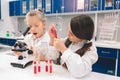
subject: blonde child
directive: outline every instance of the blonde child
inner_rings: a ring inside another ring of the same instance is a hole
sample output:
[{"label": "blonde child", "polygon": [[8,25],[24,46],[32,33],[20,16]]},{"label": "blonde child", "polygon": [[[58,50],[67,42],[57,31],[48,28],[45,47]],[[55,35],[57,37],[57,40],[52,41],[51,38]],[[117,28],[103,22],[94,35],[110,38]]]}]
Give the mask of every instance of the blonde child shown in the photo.
[{"label": "blonde child", "polygon": [[[26,21],[27,25],[30,29],[30,34],[27,34],[24,39],[24,41],[27,45],[30,50],[32,50],[36,57],[38,57],[39,54],[43,54],[40,56],[40,60],[45,60],[45,54],[42,50],[42,48],[40,51],[40,47],[41,49],[42,47],[41,43],[46,43],[48,46],[50,39],[48,33],[46,31],[46,23],[45,16],[42,10],[38,9],[39,10],[33,10],[27,13],[26,17]],[[18,56],[20,56],[24,53],[19,52],[15,52],[15,54]]]}]

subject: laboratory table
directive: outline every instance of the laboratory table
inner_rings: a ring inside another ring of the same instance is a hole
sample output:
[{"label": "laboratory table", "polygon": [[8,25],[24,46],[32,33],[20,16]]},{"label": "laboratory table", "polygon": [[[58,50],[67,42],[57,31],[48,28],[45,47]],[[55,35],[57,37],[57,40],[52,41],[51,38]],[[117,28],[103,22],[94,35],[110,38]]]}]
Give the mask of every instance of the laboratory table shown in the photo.
[{"label": "laboratory table", "polygon": [[5,52],[0,54],[0,80],[120,80],[120,77],[113,76],[111,75],[103,74],[95,72],[92,72],[86,76],[83,77],[78,79],[73,77],[66,69],[61,66],[55,65],[53,65],[53,72],[52,74],[44,72],[45,71],[40,71],[42,72],[36,75],[33,74],[33,67],[32,65],[27,67],[24,69],[12,67],[10,64],[12,61],[15,61],[16,57],[12,55],[7,55],[10,53],[11,53],[11,51],[9,52]]}]

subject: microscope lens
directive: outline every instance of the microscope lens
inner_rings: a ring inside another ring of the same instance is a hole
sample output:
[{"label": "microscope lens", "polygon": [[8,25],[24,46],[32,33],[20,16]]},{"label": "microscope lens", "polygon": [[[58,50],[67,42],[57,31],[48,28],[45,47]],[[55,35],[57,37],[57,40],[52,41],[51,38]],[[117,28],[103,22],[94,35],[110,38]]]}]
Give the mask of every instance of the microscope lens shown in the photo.
[{"label": "microscope lens", "polygon": [[19,56],[18,59],[19,60],[23,60],[23,56]]},{"label": "microscope lens", "polygon": [[34,53],[33,52],[32,50],[28,50],[28,54],[30,55]]}]

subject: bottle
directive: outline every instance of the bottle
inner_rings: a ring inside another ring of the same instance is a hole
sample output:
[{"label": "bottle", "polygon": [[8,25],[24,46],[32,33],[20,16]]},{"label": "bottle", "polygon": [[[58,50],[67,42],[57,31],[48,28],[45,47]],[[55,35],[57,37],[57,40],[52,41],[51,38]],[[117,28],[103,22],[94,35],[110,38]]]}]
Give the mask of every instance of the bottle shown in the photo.
[{"label": "bottle", "polygon": [[8,31],[6,31],[6,37],[10,37],[10,32]]}]

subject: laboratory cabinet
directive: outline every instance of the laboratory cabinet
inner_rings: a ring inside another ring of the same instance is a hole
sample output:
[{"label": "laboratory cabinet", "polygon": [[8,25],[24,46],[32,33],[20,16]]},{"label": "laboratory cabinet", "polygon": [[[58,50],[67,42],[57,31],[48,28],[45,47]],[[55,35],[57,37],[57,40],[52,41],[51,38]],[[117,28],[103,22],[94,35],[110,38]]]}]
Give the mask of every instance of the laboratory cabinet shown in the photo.
[{"label": "laboratory cabinet", "polygon": [[111,4],[107,5],[107,1],[105,0],[19,0],[15,1],[10,1],[9,5],[10,4],[9,8],[10,6],[10,16],[13,15],[11,16],[15,15],[15,17],[18,13],[21,17],[22,14],[22,16],[24,15],[31,10],[41,8],[39,9],[43,9],[44,13],[47,14],[61,13],[76,12],[91,11],[95,11],[99,10],[97,11],[104,10],[111,10],[120,9],[120,0],[112,0],[111,5],[109,5]]},{"label": "laboratory cabinet", "polygon": [[10,1],[9,4],[9,9],[10,7],[9,11],[10,9],[9,14],[11,16],[25,16],[27,12],[29,12],[31,10],[38,9],[42,9],[45,14],[58,13],[56,12],[60,13],[61,11],[61,5],[59,5],[63,2],[60,0],[19,0],[15,1]]},{"label": "laboratory cabinet", "polygon": [[53,10],[52,8],[53,13],[60,13],[64,12],[64,2],[63,1],[65,0],[53,0]]},{"label": "laboratory cabinet", "polygon": [[43,5],[43,0],[35,0],[34,4],[36,4],[34,6],[36,10],[37,8],[42,9],[43,7],[42,3]]},{"label": "laboratory cabinet", "polygon": [[[81,0],[53,0],[53,5],[54,3],[53,8],[53,13],[64,13],[73,12],[77,12],[82,11],[87,7],[87,12],[88,10],[88,6],[89,0],[79,1]],[[84,6],[86,5],[87,3],[87,6]]]},{"label": "laboratory cabinet", "polygon": [[52,13],[60,13],[71,12],[75,12],[76,7],[75,2],[76,4],[76,0],[52,0],[53,4],[52,6],[53,10],[52,8]]},{"label": "laboratory cabinet", "polygon": [[120,7],[120,0],[112,0],[112,2],[109,2],[112,4],[107,6],[107,1],[105,0],[53,0],[54,3],[53,8],[54,6],[53,11],[53,13],[57,12],[60,13],[61,11],[61,13],[65,12],[63,13],[70,12],[74,12],[89,11],[96,11],[99,10],[97,11],[104,10],[109,10],[120,9],[119,5]]},{"label": "laboratory cabinet", "polygon": [[93,65],[93,71],[103,73],[105,74],[116,75],[117,69],[116,70],[117,62],[118,49],[106,48],[101,47],[97,47],[97,52],[99,57],[97,62]]},{"label": "laboratory cabinet", "polygon": [[30,2],[28,2],[32,0],[22,0],[20,2],[21,11],[20,9],[21,13],[20,11],[21,15],[26,15],[27,12],[29,12],[30,8],[31,7],[32,10],[33,6],[31,6],[30,7]]},{"label": "laboratory cabinet", "polygon": [[89,11],[94,11],[101,10],[101,4],[102,4],[101,0],[90,0]]},{"label": "laboratory cabinet", "polygon": [[[120,9],[120,0],[111,0],[111,4],[110,5],[109,0],[108,1],[106,0],[102,0],[103,2],[104,3],[105,3],[105,6],[101,8],[104,10],[116,9]],[[105,2],[105,1],[106,1],[107,2]]]},{"label": "laboratory cabinet", "polygon": [[102,0],[102,10],[111,10],[115,9],[117,4],[116,5],[117,1],[116,3],[117,0],[110,0],[112,1],[106,0]]},{"label": "laboratory cabinet", "polygon": [[11,46],[13,46],[17,40],[17,39],[10,38],[6,38],[0,37],[0,44]]},{"label": "laboratory cabinet", "polygon": [[29,10],[33,10],[37,8],[37,0],[27,0],[29,1],[29,5],[27,6],[29,6]]},{"label": "laboratory cabinet", "polygon": [[9,15],[12,16],[20,16],[20,12],[21,10],[20,5],[20,1],[10,1],[9,4]]},{"label": "laboratory cabinet", "polygon": [[120,76],[120,49],[119,51],[118,60],[118,64],[117,69],[118,67],[117,72],[117,76]]},{"label": "laboratory cabinet", "polygon": [[97,48],[98,54],[100,57],[104,57],[116,59],[117,57],[117,49],[104,48],[98,47]]},{"label": "laboratory cabinet", "polygon": [[64,12],[75,12],[76,10],[76,6],[78,5],[75,5],[77,0],[64,0],[64,6],[63,4],[64,10]]},{"label": "laboratory cabinet", "polygon": [[43,1],[43,5],[42,3],[43,7],[43,9],[45,14],[49,14],[53,13],[52,9],[53,11],[53,0],[41,0]]},{"label": "laboratory cabinet", "polygon": [[9,15],[12,16],[22,16],[27,15],[25,14],[31,10],[35,9],[37,6],[35,6],[37,2],[36,0],[18,0],[16,1],[10,1],[9,4]]}]

